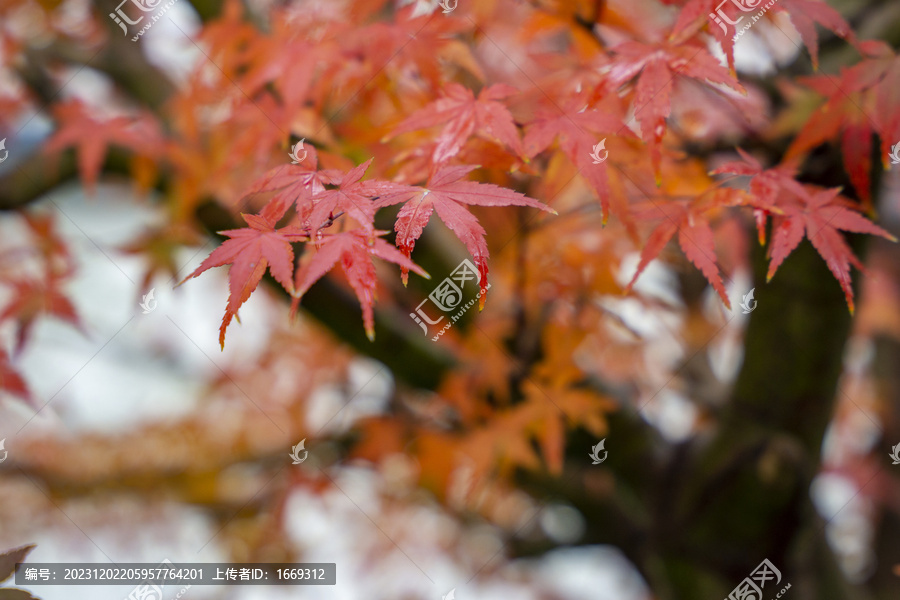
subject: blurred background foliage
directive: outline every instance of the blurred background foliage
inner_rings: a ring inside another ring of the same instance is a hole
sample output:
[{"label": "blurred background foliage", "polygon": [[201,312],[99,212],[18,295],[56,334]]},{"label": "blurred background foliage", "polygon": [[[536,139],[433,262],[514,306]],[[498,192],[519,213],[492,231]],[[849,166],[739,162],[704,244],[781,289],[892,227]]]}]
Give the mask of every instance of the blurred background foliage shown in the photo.
[{"label": "blurred background foliage", "polygon": [[[346,170],[372,157],[378,177],[412,183],[434,140],[424,131],[402,142],[381,142],[403,116],[426,105],[447,80],[477,88],[501,80],[537,96],[591,69],[591,57],[625,38],[662,40],[685,3],[677,1],[484,0],[443,16],[436,2],[179,0],[136,44],[109,18],[112,2],[1,0],[0,132],[10,156],[0,167],[3,291],[0,432],[10,456],[0,466],[0,548],[36,543],[31,561],[336,561],[338,587],[265,590],[268,594],[314,598],[439,598],[455,587],[457,597],[722,599],[766,557],[779,568],[793,600],[890,600],[900,587],[900,478],[887,453],[900,439],[900,252],[888,239],[847,236],[868,271],[855,279],[857,310],[852,316],[827,266],[805,240],[771,279],[749,213],[718,211],[714,235],[733,310],[727,310],[701,274],[672,243],[625,294],[650,228],[615,216],[604,224],[595,191],[559,149],[516,171],[491,142],[472,138],[463,151],[479,178],[553,204],[557,218],[518,208],[474,209],[488,236],[492,286],[483,312],[472,311],[435,343],[408,315],[467,254],[448,229],[432,223],[412,255],[433,277],[401,285],[395,270],[380,267],[375,341],[367,340],[352,291],[341,278],[325,278],[309,291],[292,321],[287,293],[267,284],[243,309],[223,353],[216,344],[219,313],[228,292],[224,272],[174,288],[222,240],[214,235],[262,206],[242,192],[302,138],[318,150],[320,164]],[[659,198],[695,198],[715,184],[708,173],[743,148],[767,166],[780,162],[824,98],[802,80],[815,72],[788,19],[760,21],[736,48],[735,65],[748,97],[727,107],[689,82],[674,87]],[[799,181],[843,189],[889,232],[900,233],[900,179],[877,160],[868,166],[870,203],[853,187],[839,143],[824,143],[805,152]],[[641,142],[610,135],[610,163],[631,176],[611,176],[610,187],[624,205],[643,201],[654,177]],[[859,38],[900,44],[900,3],[834,1]],[[834,77],[861,59],[853,45],[820,28],[819,73]],[[115,588],[33,588],[36,597],[110,596]],[[197,597],[252,597],[252,589],[193,589]],[[310,460],[291,466],[288,450],[304,438]],[[609,455],[601,465],[591,465],[590,449],[603,438]],[[744,316],[737,303],[753,287],[758,307]],[[151,288],[159,305],[146,315],[139,304]],[[375,224],[392,230],[396,211],[386,210]],[[528,103],[509,105],[518,122],[527,120]],[[625,111],[621,96],[603,100]]]}]

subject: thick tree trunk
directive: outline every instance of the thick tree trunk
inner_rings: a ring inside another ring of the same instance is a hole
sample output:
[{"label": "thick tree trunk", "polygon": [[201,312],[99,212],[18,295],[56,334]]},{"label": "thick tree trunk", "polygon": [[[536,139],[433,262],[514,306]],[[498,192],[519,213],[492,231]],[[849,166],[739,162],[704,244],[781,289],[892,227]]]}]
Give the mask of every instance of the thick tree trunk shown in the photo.
[{"label": "thick tree trunk", "polygon": [[[788,258],[771,282],[763,285],[765,264],[759,247],[754,258],[757,305],[746,333],[744,363],[715,435],[699,447],[692,480],[677,510],[686,517],[682,543],[688,548],[702,549],[705,559],[695,579],[686,579],[673,598],[695,598],[701,570],[720,578],[722,598],[766,557],[782,571],[783,582],[792,582],[791,597],[800,600],[850,599],[824,539],[824,524],[810,501],[810,484],[818,470],[823,436],[833,413],[844,345],[849,331],[850,316],[840,289],[811,245],[806,241]],[[767,596],[780,590],[764,589]]]}]

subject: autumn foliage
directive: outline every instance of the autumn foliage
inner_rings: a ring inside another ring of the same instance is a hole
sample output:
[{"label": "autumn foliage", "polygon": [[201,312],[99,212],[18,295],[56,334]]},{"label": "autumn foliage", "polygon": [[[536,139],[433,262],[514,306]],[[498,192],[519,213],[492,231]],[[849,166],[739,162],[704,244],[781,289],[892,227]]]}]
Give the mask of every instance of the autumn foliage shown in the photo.
[{"label": "autumn foliage", "polygon": [[[752,176],[749,193],[711,181],[688,203],[655,190],[643,191],[654,209],[642,211],[621,187],[649,165],[660,188],[665,139],[675,84],[687,77],[719,95],[720,102],[741,105],[744,86],[703,46],[704,24],[711,2],[687,2],[667,41],[647,43],[648,32],[634,31],[635,39],[604,48],[597,42],[591,55],[563,54],[570,62],[565,68],[579,73],[562,87],[553,85],[553,73],[523,92],[508,84],[485,81],[477,94],[442,72],[441,50],[456,47],[456,70],[473,77],[481,74],[466,51],[447,32],[475,31],[473,18],[416,13],[418,4],[396,12],[389,22],[367,23],[378,3],[359,3],[352,12],[362,30],[356,37],[383,42],[362,47],[334,47],[344,24],[329,23],[331,31],[301,43],[293,31],[269,36],[247,30],[233,6],[222,21],[209,27],[210,51],[238,75],[236,85],[284,119],[327,103],[341,89],[326,86],[335,71],[349,78],[387,54],[397,54],[375,78],[408,69],[435,77],[429,81],[396,81],[412,87],[400,103],[421,102],[422,108],[380,116],[381,143],[407,138],[410,149],[395,146],[397,157],[376,176],[362,180],[373,159],[349,170],[320,169],[315,148],[301,166],[277,166],[250,185],[242,198],[275,191],[257,215],[244,215],[249,227],[224,233],[231,238],[190,276],[196,276],[211,267],[231,264],[230,295],[219,340],[224,344],[226,327],[257,285],[268,266],[275,280],[298,300],[314,282],[340,264],[360,302],[367,335],[374,335],[373,313],[376,281],[372,255],[399,264],[405,282],[409,269],[425,274],[408,260],[433,212],[457,235],[476,262],[486,287],[489,254],[484,229],[465,205],[551,208],[512,189],[463,179],[477,161],[493,167],[493,173],[521,173],[520,185],[539,178],[560,151],[591,187],[605,219],[608,210],[631,226],[657,217],[664,220],[649,233],[633,282],[676,233],[684,255],[700,270],[730,309],[717,260],[713,224],[725,207],[752,209],[763,242],[768,218],[773,217],[769,278],[802,239],[804,230],[843,288],[850,310],[854,309],[849,266],[860,264],[837,230],[891,236],[860,215],[858,206],[835,190],[818,190],[794,180],[795,161],[766,171],[749,156],[746,164],[716,171]],[[819,2],[790,1],[778,7],[791,15],[815,61],[817,50],[815,21],[846,37],[850,28],[836,12]],[[868,199],[870,157],[850,146],[858,137],[866,148],[873,128],[879,130],[885,147],[892,133],[900,134],[897,117],[878,125],[863,123],[843,137],[848,166],[863,199]],[[599,165],[590,164],[590,149],[601,135],[629,137],[632,125],[639,131],[649,163],[616,167],[628,154]],[[395,224],[397,253],[376,237],[374,221],[378,208],[403,203]],[[827,138],[818,123],[810,122],[792,147],[789,157],[798,157]],[[54,146],[62,146],[88,117],[73,111],[60,113],[68,128],[55,135]],[[100,152],[92,146],[84,150],[81,170],[87,184],[94,182]],[[877,77],[889,68],[890,49],[872,42],[863,47],[879,57]],[[358,93],[373,104],[401,94],[377,90],[370,84]],[[847,82],[851,92],[891,87],[892,78],[879,82]],[[294,52],[304,55],[301,64],[280,70],[284,57]],[[133,145],[134,136],[102,137],[88,140]],[[293,242],[307,242],[304,256],[294,270]],[[833,137],[840,133],[842,115],[829,114]],[[310,115],[298,132],[312,131],[320,123]],[[327,121],[309,137],[330,138]],[[615,167],[620,190],[611,190],[609,166]],[[823,94],[844,98],[843,88],[835,86]],[[233,48],[242,35],[248,38],[246,48]],[[723,47],[732,65],[733,44]],[[222,78],[223,91],[232,92],[228,78]],[[338,61],[349,57],[357,72]],[[670,140],[670,156],[675,156],[677,140]],[[516,121],[509,107],[526,116]],[[274,227],[292,211],[283,228]],[[666,177],[679,178],[677,167]],[[269,130],[275,122],[256,124]],[[475,10],[489,16],[491,7]]]},{"label": "autumn foliage", "polygon": [[[302,27],[289,27],[297,15],[272,15],[273,30],[267,34],[247,25],[236,2],[203,30],[202,41],[221,73],[211,75],[206,64],[171,103],[170,133],[165,141],[155,120],[145,113],[103,120],[76,99],[60,104],[54,112],[61,126],[46,145],[49,153],[76,146],[81,177],[93,187],[109,145],[135,150],[135,162],[148,157],[156,169],[170,171],[169,196],[176,218],[211,192],[238,208],[258,205],[257,214],[244,215],[248,227],[224,233],[230,238],[191,275],[215,266],[231,265],[230,295],[220,335],[268,270],[297,301],[311,284],[340,264],[362,306],[366,331],[372,336],[376,280],[372,256],[399,264],[404,280],[410,268],[413,249],[433,212],[458,236],[487,280],[489,254],[484,228],[466,206],[530,206],[554,212],[543,203],[509,187],[539,189],[537,182],[561,169],[560,155],[590,187],[596,203],[635,232],[656,217],[662,219],[645,240],[636,277],[676,234],[683,253],[704,275],[728,307],[713,232],[724,208],[752,210],[763,241],[768,217],[774,218],[769,277],[801,240],[803,228],[840,283],[852,311],[849,265],[859,265],[837,230],[887,235],[859,214],[869,203],[870,135],[877,133],[886,152],[892,137],[900,137],[900,114],[888,101],[897,86],[895,54],[881,42],[858,43],[838,13],[820,1],[785,0],[775,10],[788,13],[816,62],[816,22],[859,46],[863,61],[835,81],[827,76],[808,81],[828,102],[801,131],[782,164],[765,171],[751,158],[731,172],[753,176],[748,193],[719,181],[696,182],[693,200],[684,202],[661,183],[685,178],[677,148],[686,136],[669,134],[667,123],[684,80],[703,87],[720,109],[748,110],[747,92],[732,70],[734,45],[706,20],[713,2],[690,0],[668,27],[642,27],[637,20],[614,24],[620,42],[606,46],[579,25],[591,10],[576,3],[549,11],[519,2],[490,2],[447,15],[422,9],[420,1],[388,13],[385,2],[349,2],[344,6],[349,22],[313,13]],[[489,78],[464,40],[496,44],[478,24],[503,11],[518,15],[522,30],[502,35],[545,62],[524,89]],[[850,175],[863,203],[862,207],[836,192],[800,185],[792,176],[804,153],[830,139],[841,141]],[[307,138],[304,163],[278,165],[246,186],[239,183],[289,144],[291,134]],[[373,219],[380,208],[403,203],[395,224],[397,252],[378,240]],[[616,137],[609,163],[591,164],[591,147],[609,136]],[[221,123],[204,122],[203,111],[229,104],[232,117]],[[729,63],[724,67],[705,44],[710,33],[721,43]],[[352,168],[344,157],[369,153],[380,159],[371,172],[372,157]],[[306,248],[295,269],[292,243]],[[506,186],[467,179],[470,172]],[[645,185],[647,169],[653,172],[656,188]],[[870,121],[860,103],[880,117]],[[253,159],[239,166],[234,161],[245,154]],[[554,26],[539,28],[540,18]]]},{"label": "autumn foliage", "polygon": [[[465,180],[475,161],[493,166],[494,173],[521,173],[521,185],[540,177],[560,151],[590,185],[605,219],[608,209],[628,224],[662,218],[644,244],[634,281],[677,232],[680,248],[730,307],[719,268],[712,220],[719,218],[724,207],[752,209],[763,242],[768,218],[773,218],[769,278],[806,234],[843,288],[851,312],[854,308],[849,265],[861,266],[838,230],[892,236],[860,215],[860,207],[837,191],[818,189],[795,181],[796,158],[827,138],[814,121],[808,124],[788,153],[795,160],[766,170],[746,154],[744,165],[720,167],[716,172],[752,176],[749,193],[710,180],[688,203],[655,190],[645,192],[653,210],[642,210],[620,187],[649,165],[660,188],[665,139],[675,83],[688,77],[739,107],[747,90],[703,45],[703,20],[712,7],[711,2],[687,2],[667,41],[647,43],[646,34],[604,49],[599,43],[585,59],[571,52],[565,69],[582,69],[561,88],[552,84],[553,74],[523,92],[506,83],[484,81],[478,94],[446,75],[414,85],[408,96],[425,103],[420,109],[383,116],[381,143],[408,136],[412,149],[401,149],[383,176],[362,180],[373,159],[349,170],[320,169],[314,148],[305,165],[277,167],[249,186],[249,194],[276,192],[256,216],[244,216],[251,227],[224,233],[231,238],[190,276],[196,276],[211,267],[231,264],[231,292],[219,340],[224,344],[226,326],[259,282],[268,264],[274,278],[298,301],[313,283],[340,263],[361,304],[366,332],[374,336],[375,271],[371,264],[371,255],[399,264],[405,282],[409,269],[425,274],[408,260],[433,212],[457,235],[476,262],[486,290],[489,254],[483,226],[465,206],[530,206],[554,212],[538,201],[505,187]],[[234,41],[223,30],[246,32],[233,12],[213,28],[210,49],[235,71],[247,73],[237,81],[287,116],[302,98],[305,105],[322,106],[335,91],[324,86],[332,59],[350,56],[361,62],[378,62],[364,53],[388,53],[388,43],[330,53],[336,38],[279,44],[276,38],[251,36],[246,50],[226,56]],[[441,72],[441,63],[423,66],[410,47],[427,48],[436,62],[454,38],[435,34],[452,29],[474,31],[477,23],[470,17],[416,15],[416,5],[396,12],[391,22],[365,25],[372,3],[359,3],[357,15],[361,38],[404,40],[387,68],[402,70],[407,60],[420,74]],[[618,167],[619,192],[611,190],[609,168],[620,162],[614,155],[609,164],[591,165],[590,150],[600,135],[629,137],[632,123],[640,133],[648,163]],[[847,38],[850,28],[836,12],[819,2],[791,2],[778,7],[792,16],[815,62],[818,53],[814,21]],[[848,167],[863,199],[868,199],[870,157],[849,146],[859,137],[863,146],[877,127],[885,147],[892,133],[900,137],[897,117],[877,125],[864,122],[843,138]],[[377,238],[373,222],[378,208],[403,203],[395,222],[396,246],[406,259]],[[321,58],[319,62],[281,71],[266,50],[276,48],[280,56],[296,51]],[[882,44],[871,43],[862,47],[879,56],[875,77],[881,77],[891,54]],[[890,87],[892,78],[867,85],[848,80],[851,92]],[[309,242],[294,275],[291,242]],[[842,115],[829,114],[833,137],[840,133]],[[271,74],[265,80],[277,93],[260,87],[262,71]],[[95,172],[89,162],[82,167],[87,183]],[[282,229],[274,229],[290,208],[293,214]],[[844,97],[841,86],[822,94]],[[734,45],[723,45],[731,66]],[[509,110],[512,105],[524,116],[517,121]],[[364,87],[367,99],[381,94]],[[675,156],[677,140],[671,140],[670,156]],[[401,36],[415,29],[411,43]],[[470,61],[461,61],[456,70],[466,69]],[[675,166],[667,178],[680,177]],[[425,132],[412,140],[410,132]],[[476,9],[486,16],[491,8]]]},{"label": "autumn foliage", "polygon": [[[801,45],[791,48],[802,76],[761,77],[742,73],[733,28],[725,32],[709,18],[718,1],[461,0],[451,12],[430,1],[346,0],[278,3],[264,14],[231,0],[193,32],[184,32],[199,59],[163,102],[153,106],[120,91],[115,105],[63,93],[47,105],[53,128],[40,150],[50,172],[74,157],[79,179],[90,193],[121,156],[137,190],[165,214],[165,222],[127,249],[147,259],[148,278],[163,272],[184,288],[211,269],[227,266],[229,281],[219,338],[221,346],[241,309],[266,280],[297,313],[323,278],[357,300],[362,329],[371,341],[387,325],[404,331],[412,349],[421,346],[421,331],[406,317],[463,256],[470,258],[480,274],[480,308],[440,342],[461,368],[441,375],[434,402],[361,421],[347,454],[376,463],[401,448],[417,460],[417,483],[448,502],[461,464],[471,476],[460,503],[498,506],[515,469],[564,473],[567,431],[604,435],[616,403],[609,391],[626,389],[644,404],[673,378],[677,366],[651,353],[652,337],[624,317],[630,302],[666,324],[679,303],[642,286],[657,261],[687,281],[698,281],[715,308],[688,305],[689,317],[673,326],[689,357],[728,323],[752,269],[753,243],[765,247],[766,281],[776,277],[802,244],[811,244],[832,274],[851,314],[857,304],[852,269],[864,270],[848,234],[897,239],[877,223],[876,199],[893,144],[900,142],[900,57],[887,43],[859,38],[837,10],[822,0],[778,0],[752,31],[791,24]],[[72,269],[50,222],[25,213],[41,278],[29,279],[5,267],[0,276],[13,297],[0,312],[0,321],[15,323],[18,349],[37,315],[56,316],[78,327],[78,317],[59,286]],[[47,20],[48,33],[70,44],[93,50],[122,35],[98,7],[78,33]],[[843,160],[842,188],[808,176],[810,157],[834,145]],[[186,246],[198,251],[202,234],[216,234],[218,244],[192,272],[179,271],[174,255]],[[832,73],[817,72],[824,41],[842,44],[855,62]],[[4,98],[0,125],[44,104],[42,98],[24,93]],[[28,396],[9,353],[0,351],[0,381],[8,392]],[[3,32],[4,56],[24,56],[29,40]],[[214,233],[204,220],[211,205],[235,223]],[[22,1],[0,6],[0,20]]]}]

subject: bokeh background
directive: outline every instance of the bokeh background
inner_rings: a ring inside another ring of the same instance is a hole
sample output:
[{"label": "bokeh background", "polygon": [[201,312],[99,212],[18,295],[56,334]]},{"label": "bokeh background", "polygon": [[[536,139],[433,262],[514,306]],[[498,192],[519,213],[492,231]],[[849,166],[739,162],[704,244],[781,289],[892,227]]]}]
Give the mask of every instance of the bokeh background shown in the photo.
[{"label": "bokeh background", "polygon": [[[806,241],[767,284],[763,254],[747,215],[724,217],[716,236],[734,243],[724,260],[729,311],[697,271],[674,251],[652,263],[629,295],[624,294],[641,254],[623,223],[602,224],[590,187],[558,165],[529,192],[559,209],[558,220],[509,207],[477,212],[491,240],[491,289],[484,311],[473,311],[438,342],[430,342],[408,315],[467,254],[448,229],[433,222],[413,256],[433,277],[401,286],[395,269],[382,269],[374,343],[366,340],[356,302],[341,280],[319,282],[292,319],[288,297],[265,281],[230,327],[224,351],[217,344],[228,270],[216,269],[176,287],[221,241],[213,232],[233,227],[245,184],[286,157],[299,137],[346,160],[391,163],[398,149],[380,142],[389,127],[390,102],[421,104],[417,89],[390,89],[396,32],[365,28],[355,37],[337,26],[363,10],[375,24],[442,15],[436,2],[256,1],[180,0],[134,44],[108,16],[112,2],[0,0],[0,134],[10,155],[0,166],[0,270],[11,277],[58,267],[64,298],[2,320],[4,363],[0,432],[9,456],[0,465],[0,550],[33,543],[32,562],[335,562],[339,579],[335,587],[192,587],[187,598],[438,599],[455,589],[456,598],[593,600],[722,599],[765,557],[778,567],[794,600],[889,600],[900,591],[900,468],[887,456],[900,439],[900,250],[889,240],[850,238],[869,272],[856,274],[857,309],[851,317],[837,284]],[[460,0],[445,34],[457,42],[410,47],[393,65],[399,73],[433,50],[443,68],[462,81],[503,80],[525,90],[541,77],[569,76],[558,57],[585,52],[585,30],[606,44],[674,19],[676,6],[654,2],[485,2],[474,8]],[[736,128],[731,114],[684,86],[669,123],[687,157],[709,167],[731,157],[737,144],[775,162],[821,100],[795,79],[813,72],[791,21],[782,14],[758,23],[736,46],[736,69],[748,86],[747,122]],[[62,119],[53,106],[77,100],[109,118],[165,114],[166,142],[152,132],[111,147],[96,183],[85,185],[72,148],[45,149]],[[323,58],[296,40],[318,39],[342,66],[318,84],[326,97],[288,114],[266,97],[267,77]],[[900,43],[900,3],[831,1],[862,37]],[[212,51],[248,42],[236,20],[265,32],[272,39],[273,73],[249,74]],[[873,215],[890,233],[900,233],[900,168],[873,175]],[[803,176],[821,185],[850,187],[838,148],[825,144],[808,157]],[[23,586],[39,599],[126,598],[131,587]],[[846,42],[822,30],[820,73],[835,73],[859,60]],[[665,190],[688,195],[707,170],[697,167],[696,180],[668,178]],[[609,455],[601,465],[591,465],[590,450],[603,438]],[[293,466],[288,453],[302,439],[310,456]],[[759,307],[748,315],[737,307],[752,287]],[[266,152],[257,151],[267,120],[274,125]],[[170,173],[153,162],[166,143]],[[16,288],[5,286],[2,306],[14,305]],[[564,53],[556,37],[576,40]],[[190,118],[179,102],[200,106]],[[153,311],[140,307],[152,289]],[[628,151],[611,140],[610,155]]]}]

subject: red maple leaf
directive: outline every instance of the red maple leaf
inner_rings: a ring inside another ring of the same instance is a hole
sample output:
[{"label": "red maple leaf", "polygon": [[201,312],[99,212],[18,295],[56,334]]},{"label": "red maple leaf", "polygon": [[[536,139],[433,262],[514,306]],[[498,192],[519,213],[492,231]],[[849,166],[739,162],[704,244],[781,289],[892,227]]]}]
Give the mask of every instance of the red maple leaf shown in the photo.
[{"label": "red maple leaf", "polygon": [[490,140],[499,142],[521,156],[523,151],[517,128],[510,112],[499,100],[517,93],[516,89],[503,83],[483,88],[476,99],[472,91],[457,83],[448,83],[444,89],[444,96],[417,111],[398,125],[386,140],[401,134],[438,125],[444,125],[432,157],[433,164],[441,164],[457,154],[471,135],[476,132]]},{"label": "red maple leaf", "polygon": [[770,280],[783,262],[805,237],[810,240],[842,287],[850,312],[854,310],[850,271],[851,264],[862,271],[863,267],[839,231],[874,234],[896,242],[896,238],[861,215],[850,200],[839,195],[840,189],[826,189],[798,182],[793,178],[794,170],[791,165],[781,165],[772,169],[763,169],[757,160],[740,151],[743,160],[723,165],[713,173],[727,172],[752,176],[750,192],[757,198],[756,217],[762,243],[767,217],[771,216],[773,221],[771,242],[767,252],[770,262],[766,280]]},{"label": "red maple leaf", "polygon": [[302,39],[292,39],[296,34],[294,27],[280,20],[275,20],[276,30],[271,37],[257,37],[251,40],[245,55],[248,60],[247,71],[241,82],[241,88],[247,95],[252,97],[271,83],[279,95],[285,107],[289,109],[297,109],[302,105],[308,93],[318,66],[322,61],[316,46]]},{"label": "red maple leaf", "polygon": [[12,298],[0,315],[0,322],[12,319],[16,321],[17,328],[15,354],[19,353],[27,341],[36,318],[43,315],[53,316],[71,324],[78,329],[84,331],[74,306],[61,290],[62,278],[51,274],[46,280],[21,279],[7,282],[12,288]]},{"label": "red maple leaf", "polygon": [[32,236],[35,248],[39,251],[50,273],[60,277],[64,277],[72,273],[75,267],[68,247],[56,228],[55,221],[50,214],[46,214],[31,212],[23,212],[22,215]]},{"label": "red maple leaf", "polygon": [[[345,61],[352,56],[364,56],[369,64],[382,65],[398,74],[414,72],[436,89],[441,86],[442,77],[446,72],[446,59],[452,60],[460,53],[464,65],[481,75],[474,60],[468,65],[468,52],[458,38],[458,34],[472,29],[474,22],[465,19],[435,18],[431,15],[416,16],[409,6],[397,11],[396,19],[392,22],[376,22],[353,31],[352,35],[336,43],[339,38],[335,36],[335,50],[330,56]],[[332,76],[340,71],[336,69],[327,74]]]},{"label": "red maple leaf", "polygon": [[710,224],[710,220],[721,206],[742,204],[746,201],[741,191],[726,188],[714,190],[691,201],[673,200],[666,200],[662,202],[653,202],[653,207],[639,216],[643,219],[662,217],[662,221],[653,231],[642,249],[637,269],[626,290],[630,290],[649,263],[656,258],[677,232],[679,245],[684,254],[701,272],[720,297],[727,308],[731,307],[722,279],[717,261],[714,233]]},{"label": "red maple leaf", "polygon": [[863,202],[867,207],[871,206],[871,191],[870,172],[872,165],[871,137],[873,132],[870,120],[859,108],[858,103],[841,91],[839,91],[807,120],[803,128],[794,139],[785,156],[785,160],[793,160],[826,141],[840,137],[844,164],[851,182]]},{"label": "red maple leaf", "polygon": [[766,239],[766,228],[767,219],[770,214],[781,214],[781,210],[777,207],[778,197],[782,190],[787,190],[797,194],[802,194],[802,187],[794,178],[796,170],[792,163],[779,165],[770,169],[764,169],[757,160],[739,148],[736,150],[743,160],[725,163],[710,173],[715,174],[731,173],[737,175],[752,176],[749,187],[755,201],[747,204],[752,204],[757,227],[759,243],[763,245]]},{"label": "red maple leaf", "polygon": [[290,293],[293,289],[292,281],[294,258],[291,242],[307,241],[306,232],[294,225],[275,230],[274,225],[284,213],[280,214],[269,218],[258,215],[241,214],[250,227],[218,232],[230,238],[208,256],[197,269],[185,278],[181,284],[211,268],[229,264],[229,297],[220,330],[219,343],[224,348],[225,331],[240,307],[257,287],[267,268],[273,277]]},{"label": "red maple leaf", "polygon": [[259,35],[259,30],[250,23],[244,20],[244,8],[240,0],[224,0],[218,17],[206,23],[199,34],[208,55],[225,76],[233,80],[237,79],[246,69],[247,58],[245,54],[252,43]]},{"label": "red maple leaf", "polygon": [[724,30],[712,20],[711,16],[720,0],[688,0],[681,11],[670,35],[670,42],[680,43],[696,34],[705,25],[709,24],[708,31],[721,45],[726,57],[731,73],[735,75],[734,58],[734,28],[726,25]]},{"label": "red maple leaf", "polygon": [[376,299],[376,271],[372,255],[400,265],[405,271],[412,270],[423,277],[430,278],[428,274],[393,246],[378,237],[389,232],[378,230],[371,231],[361,230],[354,230],[335,234],[327,234],[322,237],[319,247],[309,245],[302,266],[297,271],[293,306],[291,310],[295,311],[301,298],[312,285],[332,269],[340,261],[341,267],[357,297],[362,308],[364,326],[369,340],[374,340],[374,323],[373,306]]},{"label": "red maple leaf", "polygon": [[838,36],[847,40],[854,45],[857,43],[853,32],[850,26],[838,11],[822,0],[778,0],[771,9],[773,13],[787,12],[792,23],[799,33],[810,54],[814,69],[818,69],[818,36],[815,25],[818,24],[833,32]]},{"label": "red maple leaf", "polygon": [[241,202],[251,195],[270,192],[275,192],[259,215],[267,219],[279,220],[291,206],[295,207],[300,221],[304,227],[310,227],[309,216],[313,206],[313,196],[326,190],[326,185],[335,185],[340,183],[344,174],[334,169],[318,170],[318,156],[314,147],[307,145],[302,150],[307,154],[300,164],[285,164],[271,169],[259,178],[245,191]]},{"label": "red maple leaf", "polygon": [[372,230],[375,213],[378,207],[373,201],[376,197],[385,200],[392,199],[394,203],[406,200],[415,193],[415,188],[392,182],[377,180],[360,181],[373,159],[369,160],[346,173],[337,184],[337,189],[326,189],[315,194],[312,198],[313,207],[309,212],[309,220],[313,228],[318,229],[331,220],[339,213],[345,213],[351,217],[362,227]]},{"label": "red maple leaf", "polygon": [[810,185],[802,185],[802,195],[793,195],[795,202],[780,204],[785,215],[773,215],[773,232],[768,254],[770,259],[767,280],[771,279],[784,260],[798,245],[804,236],[813,244],[843,289],[850,312],[854,312],[853,292],[851,284],[850,264],[863,271],[863,266],[838,230],[877,235],[896,242],[895,237],[857,212],[849,200],[839,195],[840,189],[825,189]]},{"label": "red maple leaf", "polygon": [[702,82],[725,85],[741,93],[747,93],[737,81],[704,47],[688,44],[678,45],[664,44],[652,46],[629,40],[613,48],[616,55],[609,68],[608,78],[602,85],[608,85],[615,90],[638,75],[634,100],[635,117],[640,124],[642,139],[649,145],[652,165],[659,185],[660,180],[661,142],[666,130],[666,120],[670,112],[670,97],[675,76],[686,76]]},{"label": "red maple leaf", "polygon": [[153,157],[161,151],[162,147],[161,135],[155,121],[144,114],[136,118],[120,117],[104,120],[95,119],[81,101],[73,100],[57,105],[54,109],[54,114],[61,127],[47,141],[45,150],[51,154],[74,145],[77,149],[78,167],[81,178],[86,188],[92,190],[96,182],[109,146],[115,145],[130,149],[143,156]]},{"label": "red maple leaf", "polygon": [[527,126],[523,144],[526,156],[531,158],[543,151],[556,139],[560,148],[576,166],[594,189],[600,198],[603,222],[606,223],[610,204],[610,192],[606,163],[595,164],[591,159],[591,153],[598,140],[588,132],[600,135],[621,133],[628,136],[633,136],[631,130],[626,127],[618,117],[595,110],[575,110],[573,103],[566,112],[543,110],[537,112],[534,120]]},{"label": "red maple leaf", "polygon": [[870,171],[873,164],[871,142],[872,134],[877,131],[881,138],[883,159],[885,167],[891,144],[900,138],[900,60],[888,46],[880,42],[864,42],[859,45],[867,57],[858,64],[841,70],[840,77],[828,76],[806,78],[801,80],[828,100],[814,112],[794,139],[786,154],[785,160],[791,160],[805,154],[810,150],[827,141],[840,139],[844,164],[853,185],[868,210],[871,206],[871,190]]},{"label": "red maple leaf", "polygon": [[[732,25],[723,20],[721,25],[712,19],[718,18],[717,8],[722,5],[721,0],[688,0],[682,9],[671,33],[671,41],[680,42],[696,34],[704,25],[708,25],[708,30],[720,43],[726,56],[730,70],[734,74],[734,37],[737,33],[736,29],[744,26],[748,18],[761,9],[765,0],[744,0],[742,4],[752,11],[743,11],[726,2],[723,9],[728,20],[737,21],[737,25]],[[777,0],[769,9],[770,13],[787,12],[794,26],[800,34],[810,53],[814,68],[818,67],[818,37],[815,27],[817,23],[855,44],[855,37],[849,25],[836,10],[821,0]]]},{"label": "red maple leaf", "polygon": [[[480,271],[482,292],[479,303],[483,308],[487,286],[488,260],[489,255],[484,230],[475,217],[463,205],[492,206],[505,206],[509,205],[534,207],[555,214],[557,213],[539,201],[513,191],[493,185],[461,180],[477,166],[449,166],[441,169],[432,175],[425,187],[413,187],[414,192],[411,199],[403,194],[380,198],[377,203],[380,207],[407,201],[399,212],[395,226],[397,247],[408,257],[434,211],[444,223],[466,246]],[[405,284],[407,275],[404,269],[403,276]]]}]

